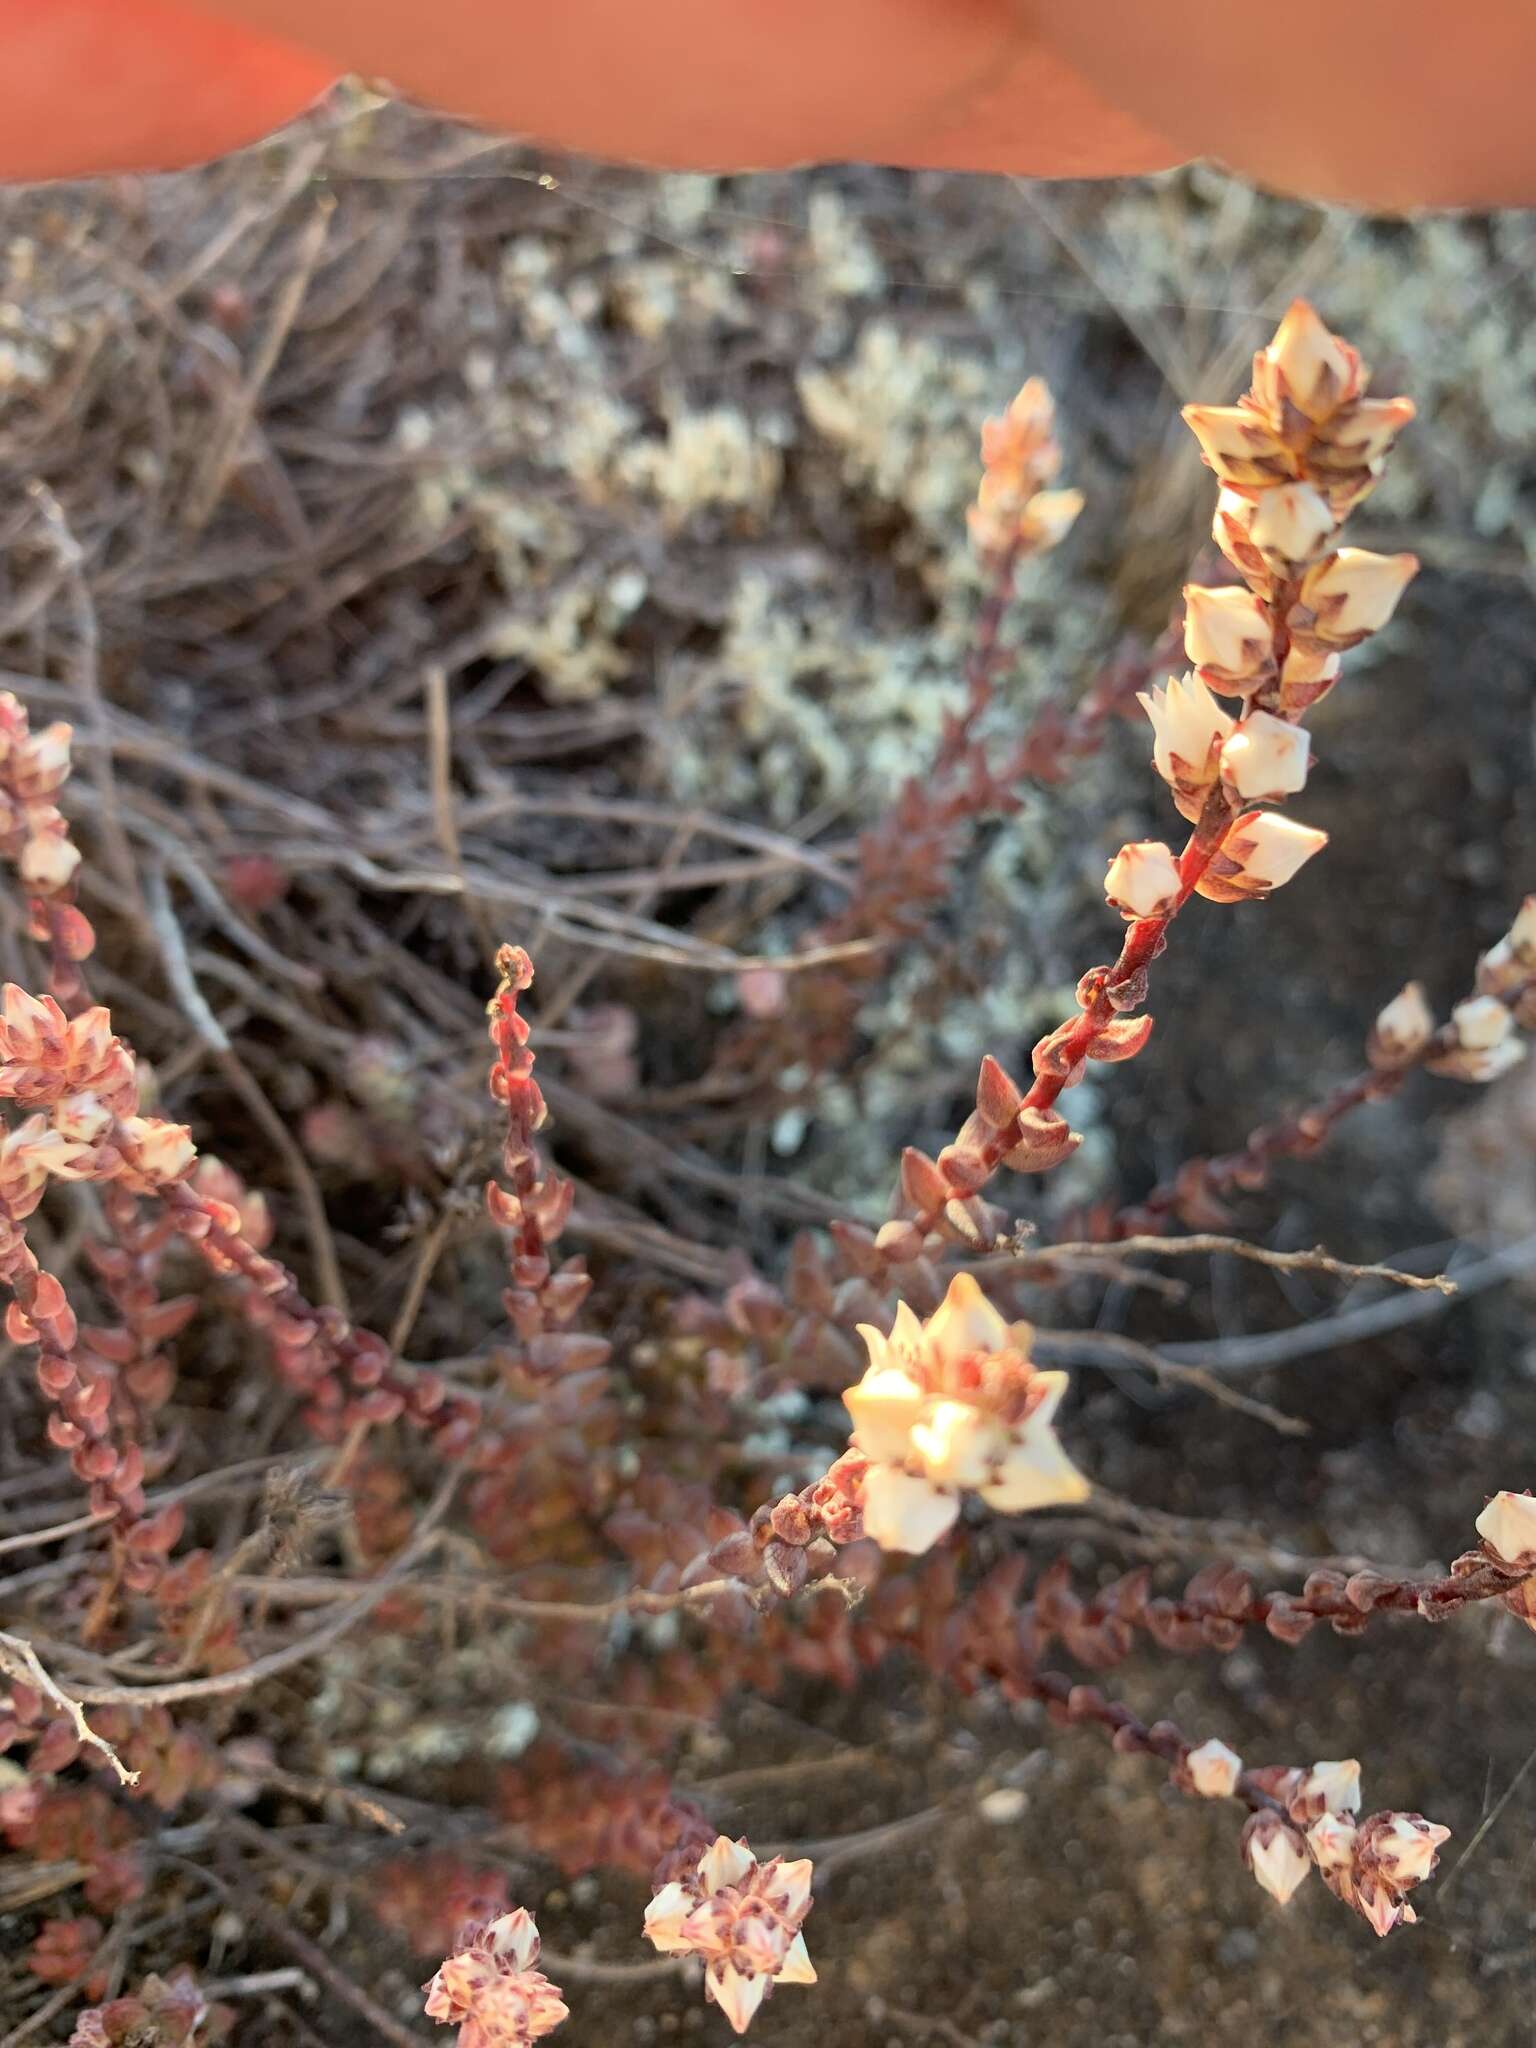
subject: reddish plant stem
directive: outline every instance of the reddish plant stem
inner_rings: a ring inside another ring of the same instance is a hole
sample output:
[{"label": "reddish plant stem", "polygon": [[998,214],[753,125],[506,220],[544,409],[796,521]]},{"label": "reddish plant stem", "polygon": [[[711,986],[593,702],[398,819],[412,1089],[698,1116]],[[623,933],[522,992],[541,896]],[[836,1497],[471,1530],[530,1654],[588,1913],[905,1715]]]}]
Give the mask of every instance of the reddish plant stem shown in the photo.
[{"label": "reddish plant stem", "polygon": [[[1392,1068],[1364,1070],[1313,1103],[1253,1130],[1239,1149],[1227,1154],[1192,1158],[1139,1201],[1122,1209],[1115,1219],[1116,1235],[1166,1232],[1176,1219],[1192,1227],[1218,1226],[1230,1220],[1221,1198],[1237,1191],[1256,1191],[1267,1185],[1271,1167],[1279,1159],[1309,1157],[1327,1142],[1339,1124],[1360,1106],[1392,1099],[1411,1074],[1457,1050],[1458,1040],[1454,1025],[1441,1026],[1419,1051]],[[1536,991],[1535,973],[1499,998],[1515,1011]]]}]

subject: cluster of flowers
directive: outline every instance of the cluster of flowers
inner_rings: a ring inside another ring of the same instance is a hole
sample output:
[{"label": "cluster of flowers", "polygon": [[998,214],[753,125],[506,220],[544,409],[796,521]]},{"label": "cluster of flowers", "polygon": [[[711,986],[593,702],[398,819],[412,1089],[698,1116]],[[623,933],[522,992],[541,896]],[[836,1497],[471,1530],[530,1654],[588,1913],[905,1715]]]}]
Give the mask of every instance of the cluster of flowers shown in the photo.
[{"label": "cluster of flowers", "polygon": [[998,1512],[1013,1513],[1085,1499],[1089,1485],[1066,1456],[1055,1433],[1054,1417],[1067,1385],[1067,1373],[1039,1370],[1028,1356],[1033,1331],[1026,1322],[1007,1324],[968,1273],[956,1274],[940,1306],[923,1322],[902,1302],[888,1336],[861,1324],[870,1362],[861,1380],[843,1396],[853,1424],[853,1452],[838,1464],[857,1478],[863,1533],[887,1551],[926,1552],[957,1520],[963,1491],[974,1490]]},{"label": "cluster of flowers", "polygon": [[31,900],[31,935],[74,962],[87,958],[96,944],[93,929],[73,901],[73,885],[81,857],[55,799],[70,774],[72,727],[58,722],[33,735],[25,708],[12,693],[0,693],[0,856],[12,863]]},{"label": "cluster of flowers", "polygon": [[[1246,1774],[1254,1789],[1271,1801],[1250,1817],[1241,1836],[1243,1860],[1261,1886],[1284,1906],[1314,1867],[1331,1890],[1382,1938],[1399,1924],[1411,1924],[1418,1918],[1407,1894],[1433,1872],[1439,1848],[1451,1830],[1416,1813],[1381,1811],[1360,1820],[1361,1787],[1359,1762],[1351,1759],[1314,1764],[1309,1770],[1269,1769]],[[1193,1789],[1205,1796],[1230,1797],[1243,1775],[1241,1760],[1219,1743],[1208,1743],[1186,1760]]]},{"label": "cluster of flowers", "polygon": [[686,1850],[670,1860],[684,1864],[680,1875],[661,1885],[646,1908],[644,1934],[663,1954],[694,1955],[704,1962],[706,1996],[718,2005],[735,2031],[742,2034],[767,1995],[779,1984],[808,1984],[817,1981],[801,1929],[811,1904],[812,1863],[807,1859],[758,1861],[744,1841],[720,1836],[694,1859]]},{"label": "cluster of flowers", "polygon": [[189,2048],[195,2041],[200,2048],[228,2037],[235,2019],[230,2007],[208,2001],[189,1970],[181,1970],[167,1980],[153,1974],[145,1978],[137,1993],[82,2011],[70,2039],[69,2048]]},{"label": "cluster of flowers", "polygon": [[986,420],[981,433],[983,475],[976,499],[967,514],[972,539],[982,554],[1003,557],[1015,552],[1030,553],[1055,547],[1073,525],[1085,502],[1079,490],[1046,488],[1059,472],[1061,452],[1054,435],[1055,405],[1046,383],[1038,377],[1027,380],[1000,418]]},{"label": "cluster of flowers", "polygon": [[[1341,522],[1377,482],[1388,450],[1415,410],[1408,399],[1370,400],[1360,357],[1299,300],[1256,360],[1252,388],[1236,407],[1189,405],[1184,415],[1221,483],[1213,530],[1217,544],[1243,581],[1239,586],[1187,586],[1185,644],[1194,671],[1141,696],[1154,731],[1154,764],[1183,816],[1217,840],[1219,851],[1197,874],[1159,841],[1122,847],[1107,871],[1106,896],[1129,920],[1166,917],[1193,888],[1216,901],[1230,902],[1268,895],[1326,843],[1326,835],[1256,805],[1279,803],[1304,787],[1312,757],[1310,735],[1297,720],[1335,687],[1342,654],[1385,625],[1418,565],[1411,555],[1382,556],[1333,544]],[[1217,694],[1244,700],[1238,717],[1221,709]]]},{"label": "cluster of flowers", "polygon": [[[809,1984],[817,1981],[801,1929],[811,1906],[812,1863],[807,1859],[758,1861],[745,1841],[719,1836],[701,1850],[698,1837],[667,1856],[644,1917],[644,1936],[665,1956],[696,1957],[703,1964],[706,1997],[717,2004],[736,2033],[743,2033],[767,1996],[778,1984]],[[537,1967],[541,1939],[529,1912],[516,1908],[489,1922],[470,1923],[460,1931],[453,1950],[426,1985],[426,2016],[459,2027],[458,2048],[527,2048],[560,2025],[569,2014],[558,1989]]]},{"label": "cluster of flowers", "polygon": [[460,1932],[455,1948],[426,1985],[425,2013],[432,2019],[459,2027],[458,2048],[523,2048],[553,2031],[569,2016],[558,1989],[537,1967],[541,1943],[534,1920],[525,1909],[516,1909],[488,1922],[467,1924]]},{"label": "cluster of flowers", "polygon": [[1417,1065],[1444,1077],[1477,1083],[1491,1082],[1523,1059],[1527,1049],[1518,1032],[1536,1028],[1536,897],[1525,898],[1508,932],[1478,961],[1476,993],[1453,1007],[1448,1025],[1439,1030],[1420,983],[1410,982],[1378,1015],[1367,1051],[1373,1067],[1387,1071]]}]

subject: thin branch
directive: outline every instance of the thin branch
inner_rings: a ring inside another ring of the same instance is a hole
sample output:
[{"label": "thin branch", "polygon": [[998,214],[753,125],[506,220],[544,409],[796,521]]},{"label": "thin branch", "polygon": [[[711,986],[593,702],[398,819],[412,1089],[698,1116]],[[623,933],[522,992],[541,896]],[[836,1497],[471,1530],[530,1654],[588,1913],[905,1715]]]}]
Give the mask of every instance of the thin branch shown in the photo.
[{"label": "thin branch", "polygon": [[131,1787],[138,1782],[141,1773],[127,1769],[113,1746],[92,1729],[80,1701],[64,1691],[43,1666],[31,1644],[17,1636],[0,1631],[0,1666],[12,1679],[34,1687],[59,1708],[72,1724],[82,1744],[91,1746],[105,1758],[122,1784]]},{"label": "thin branch", "polygon": [[1137,1253],[1165,1256],[1204,1254],[1233,1256],[1277,1270],[1321,1272],[1352,1281],[1379,1279],[1404,1289],[1454,1295],[1459,1284],[1447,1274],[1424,1277],[1387,1264],[1358,1264],[1338,1259],[1320,1245],[1309,1250],[1278,1251],[1246,1240],[1210,1232],[1175,1238],[1152,1235],[1136,1235],[1101,1243],[1085,1241],[1039,1246],[1030,1243],[1017,1246],[1021,1256],[1046,1260],[1062,1256],[1111,1259]]}]

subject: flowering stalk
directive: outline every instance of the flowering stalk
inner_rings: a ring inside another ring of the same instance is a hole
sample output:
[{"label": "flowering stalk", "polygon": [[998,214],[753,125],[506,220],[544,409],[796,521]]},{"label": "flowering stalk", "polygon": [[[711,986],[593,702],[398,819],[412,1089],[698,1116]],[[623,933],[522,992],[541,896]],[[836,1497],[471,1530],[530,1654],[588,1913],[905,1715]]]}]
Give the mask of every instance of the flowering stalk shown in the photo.
[{"label": "flowering stalk", "polygon": [[505,1185],[490,1180],[484,1194],[490,1220],[506,1233],[510,1285],[502,1297],[531,1371],[544,1376],[595,1371],[606,1363],[612,1349],[606,1339],[567,1330],[591,1288],[584,1258],[574,1256],[555,1268],[550,1254],[569,1217],[574,1193],[572,1182],[544,1169],[534,1139],[548,1112],[534,1074],[528,1024],[519,1011],[516,998],[533,983],[533,966],[524,950],[504,945],[495,958],[500,983],[488,1006],[489,1034],[495,1054],[488,1081],[492,1098],[503,1107],[507,1121],[500,1154]]},{"label": "flowering stalk", "polygon": [[[1025,1092],[991,1059],[983,1063],[974,1115],[936,1161],[912,1149],[903,1156],[902,1192],[914,1215],[884,1225],[876,1247],[894,1265],[918,1258],[929,1233],[974,1246],[992,1242],[996,1221],[978,1196],[999,1166],[1038,1173],[1061,1163],[1080,1141],[1055,1105],[1090,1062],[1134,1058],[1150,1037],[1152,1019],[1134,1016],[1146,999],[1149,972],[1174,917],[1195,892],[1224,904],[1267,896],[1322,847],[1326,837],[1266,809],[1303,786],[1310,757],[1310,738],[1296,721],[1335,686],[1341,655],[1384,624],[1417,565],[1409,555],[1387,558],[1333,545],[1342,518],[1372,489],[1391,443],[1413,412],[1408,400],[1368,401],[1360,358],[1298,300],[1255,362],[1252,388],[1237,407],[1188,407],[1185,416],[1222,484],[1214,535],[1247,589],[1186,589],[1186,647],[1195,671],[1142,698],[1155,733],[1154,764],[1193,830],[1180,855],[1153,841],[1124,848],[1110,865],[1107,891],[1129,926],[1117,961],[1088,971],[1077,986],[1078,1013],[1035,1045],[1033,1084]],[[1243,699],[1236,718],[1219,709],[1213,692]]]},{"label": "flowering stalk", "polygon": [[1527,1050],[1520,1032],[1536,1030],[1536,895],[1525,899],[1508,932],[1478,963],[1473,994],[1455,1006],[1448,1021],[1437,1026],[1420,984],[1411,981],[1378,1015],[1366,1044],[1367,1068],[1314,1103],[1254,1130],[1236,1152],[1192,1159],[1115,1219],[1122,1234],[1166,1231],[1174,1218],[1193,1228],[1219,1227],[1232,1219],[1224,1201],[1232,1192],[1262,1189],[1276,1159],[1307,1156],[1319,1150],[1344,1118],[1364,1104],[1388,1100],[1419,1070],[1474,1084],[1487,1084],[1520,1062]]},{"label": "flowering stalk", "polygon": [[95,948],[95,932],[76,902],[76,875],[82,859],[55,800],[69,775],[72,728],[62,721],[32,735],[27,710],[11,692],[0,693],[0,856],[13,866],[27,895],[28,935],[45,948],[50,963],[49,992],[70,1014],[85,997],[79,965]]}]

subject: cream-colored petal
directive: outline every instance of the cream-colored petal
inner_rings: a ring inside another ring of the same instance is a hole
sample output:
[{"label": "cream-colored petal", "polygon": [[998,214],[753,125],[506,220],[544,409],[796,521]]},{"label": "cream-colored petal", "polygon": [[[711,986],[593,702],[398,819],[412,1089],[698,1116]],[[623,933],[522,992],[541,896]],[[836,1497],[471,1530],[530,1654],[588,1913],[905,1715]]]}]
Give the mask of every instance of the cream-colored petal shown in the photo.
[{"label": "cream-colored petal", "polygon": [[950,1529],[959,1513],[959,1496],[941,1491],[923,1477],[910,1475],[893,1465],[875,1464],[865,1476],[863,1490],[864,1533],[882,1549],[916,1555],[927,1551]]},{"label": "cream-colored petal", "polygon": [[810,1960],[803,1933],[797,1934],[790,1946],[776,1977],[777,1983],[806,1984],[817,1982],[817,1974]]},{"label": "cream-colored petal", "polygon": [[662,1953],[676,1953],[687,1949],[690,1945],[680,1937],[680,1930],[697,1903],[681,1883],[671,1882],[662,1887],[647,1904],[644,1915],[644,1936]]},{"label": "cream-colored petal", "polygon": [[1010,1347],[1010,1326],[985,1297],[972,1274],[962,1273],[955,1275],[943,1300],[926,1324],[926,1336],[934,1356],[945,1365],[966,1354],[977,1351],[993,1353]]},{"label": "cream-colored petal", "polygon": [[736,2033],[743,2033],[763,2001],[771,1981],[766,1975],[743,1975],[727,1962],[710,1966],[706,1981],[711,1994]]},{"label": "cream-colored petal", "polygon": [[858,1448],[873,1460],[897,1463],[906,1458],[911,1430],[923,1416],[930,1397],[906,1373],[894,1368],[870,1369],[859,1383],[843,1394]]},{"label": "cream-colored petal", "polygon": [[780,1862],[774,1874],[774,1898],[787,1919],[795,1920],[804,1912],[810,1899],[814,1868],[812,1860],[807,1858]]},{"label": "cream-colored petal", "polygon": [[701,1886],[706,1897],[719,1890],[740,1884],[755,1866],[756,1860],[751,1851],[745,1844],[721,1835],[703,1854],[697,1867]]},{"label": "cream-colored petal", "polygon": [[1003,1463],[995,1480],[980,1489],[983,1499],[999,1512],[1014,1513],[1081,1501],[1089,1495],[1089,1483],[1065,1455],[1054,1432],[1032,1417]]}]

